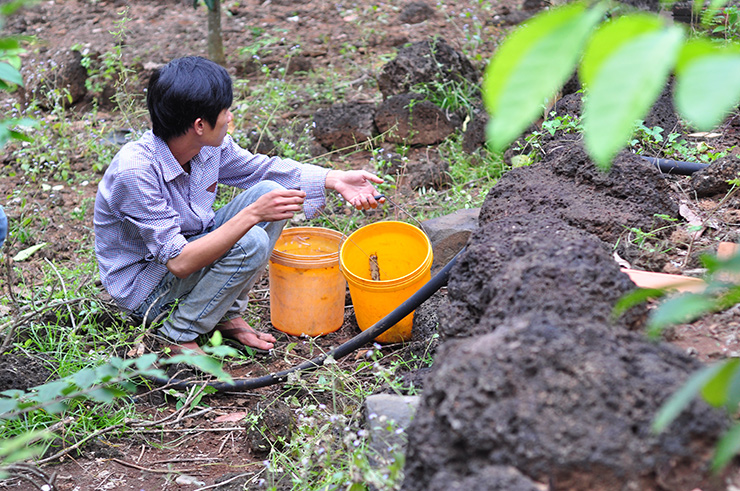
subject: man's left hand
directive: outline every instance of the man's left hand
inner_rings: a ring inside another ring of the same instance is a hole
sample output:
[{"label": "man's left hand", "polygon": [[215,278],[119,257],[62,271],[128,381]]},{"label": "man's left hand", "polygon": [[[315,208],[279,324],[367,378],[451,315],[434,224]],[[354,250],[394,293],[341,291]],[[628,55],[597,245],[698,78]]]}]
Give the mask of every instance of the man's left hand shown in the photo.
[{"label": "man's left hand", "polygon": [[336,170],[332,170],[327,174],[326,181],[326,187],[337,191],[354,207],[359,210],[364,209],[366,210],[377,207],[379,203],[383,203],[386,198],[375,199],[377,192],[372,183],[381,184],[383,180],[371,173],[363,170],[342,171]]}]

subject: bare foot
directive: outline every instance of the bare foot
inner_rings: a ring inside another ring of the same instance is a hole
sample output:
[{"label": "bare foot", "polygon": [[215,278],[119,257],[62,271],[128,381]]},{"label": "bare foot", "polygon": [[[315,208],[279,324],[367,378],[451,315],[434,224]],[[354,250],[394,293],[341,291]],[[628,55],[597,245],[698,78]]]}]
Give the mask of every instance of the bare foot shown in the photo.
[{"label": "bare foot", "polygon": [[170,355],[189,354],[201,355],[205,355],[205,353],[194,340],[190,342],[186,342],[175,344],[165,345],[170,351]]},{"label": "bare foot", "polygon": [[233,339],[247,346],[265,350],[273,349],[276,339],[270,334],[255,331],[243,318],[239,317],[217,324],[216,329],[220,331],[224,337]]}]

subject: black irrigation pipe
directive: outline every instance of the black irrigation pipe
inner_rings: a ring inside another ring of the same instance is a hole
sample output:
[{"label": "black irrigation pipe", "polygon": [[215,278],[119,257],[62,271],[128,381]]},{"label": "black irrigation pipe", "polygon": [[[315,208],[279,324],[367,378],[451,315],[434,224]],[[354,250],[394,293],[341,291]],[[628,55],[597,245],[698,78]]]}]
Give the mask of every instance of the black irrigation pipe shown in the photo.
[{"label": "black irrigation pipe", "polygon": [[[290,374],[298,372],[309,372],[320,368],[329,357],[338,360],[375,339],[378,335],[382,334],[413,311],[441,288],[447,284],[450,271],[465,249],[464,247],[446,266],[410,297],[385,317],[369,328],[343,344],[325,354],[286,370],[251,379],[235,380],[231,383],[214,381],[206,383],[218,392],[242,392],[286,382]],[[184,390],[196,385],[202,385],[204,381],[199,381],[175,379],[167,379],[159,377],[146,377],[158,385]]]},{"label": "black irrigation pipe", "polygon": [[640,156],[640,157],[656,166],[661,172],[666,173],[682,175],[690,175],[709,166],[703,163],[679,161],[652,157]]}]

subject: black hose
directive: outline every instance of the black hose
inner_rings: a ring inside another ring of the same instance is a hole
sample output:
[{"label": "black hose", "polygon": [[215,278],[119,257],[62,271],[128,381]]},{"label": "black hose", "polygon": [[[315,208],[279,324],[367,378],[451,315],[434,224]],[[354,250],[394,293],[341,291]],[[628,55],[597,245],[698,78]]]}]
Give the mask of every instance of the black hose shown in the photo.
[{"label": "black hose", "polygon": [[[325,354],[286,370],[256,378],[240,380],[235,380],[231,383],[214,381],[207,384],[220,392],[224,391],[237,392],[246,391],[286,382],[290,374],[296,372],[308,372],[320,368],[328,357],[338,360],[371,341],[388,330],[401,320],[412,312],[441,288],[447,284],[450,271],[465,249],[464,247],[448,264],[410,297],[385,317],[372,326],[338,347]],[[157,385],[165,385],[183,390],[195,385],[200,385],[204,382],[175,379],[167,379],[159,377],[147,377]]]},{"label": "black hose", "polygon": [[661,172],[666,173],[682,175],[690,175],[709,166],[709,164],[695,162],[689,162],[651,157],[641,156],[640,157],[656,166]]}]

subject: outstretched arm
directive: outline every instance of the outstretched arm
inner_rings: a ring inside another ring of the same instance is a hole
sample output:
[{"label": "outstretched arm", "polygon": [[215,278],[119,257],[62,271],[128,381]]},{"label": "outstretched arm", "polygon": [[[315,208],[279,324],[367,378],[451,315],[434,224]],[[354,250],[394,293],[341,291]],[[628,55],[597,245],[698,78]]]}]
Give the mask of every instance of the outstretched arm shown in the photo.
[{"label": "outstretched arm", "polygon": [[353,206],[357,209],[365,209],[376,208],[378,204],[384,202],[384,197],[378,201],[373,197],[378,194],[372,183],[381,184],[383,180],[371,173],[363,170],[342,171],[338,170],[332,170],[326,175],[326,189],[332,189],[338,192]]}]

